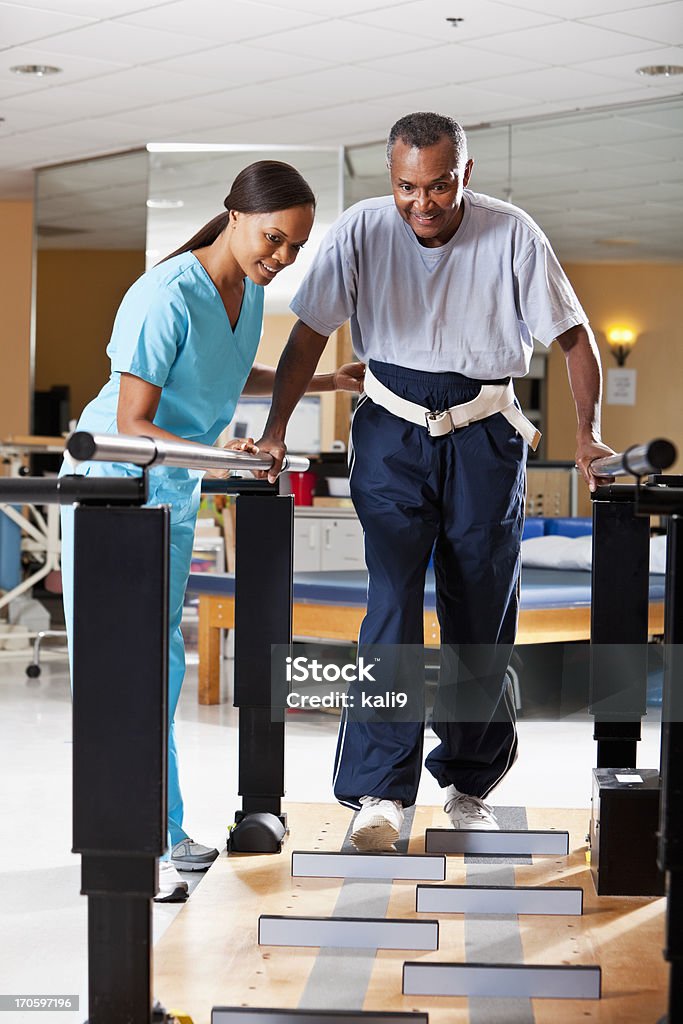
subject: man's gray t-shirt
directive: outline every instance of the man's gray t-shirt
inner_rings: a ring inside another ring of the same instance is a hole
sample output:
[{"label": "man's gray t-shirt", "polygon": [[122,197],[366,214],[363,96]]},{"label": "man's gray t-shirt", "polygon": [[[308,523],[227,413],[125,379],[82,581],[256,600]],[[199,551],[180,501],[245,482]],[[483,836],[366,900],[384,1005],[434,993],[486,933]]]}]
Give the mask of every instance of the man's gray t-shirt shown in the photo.
[{"label": "man's gray t-shirt", "polygon": [[509,203],[465,189],[463,218],[455,235],[443,247],[424,248],[396,208],[392,195],[363,201],[348,209],[327,232],[310,269],[290,305],[295,315],[315,331],[326,336],[350,319],[354,352],[361,361],[375,360],[432,372],[454,371],[481,380],[523,376],[528,370],[535,337],[546,346],[571,327],[588,320],[545,235],[528,215]]}]

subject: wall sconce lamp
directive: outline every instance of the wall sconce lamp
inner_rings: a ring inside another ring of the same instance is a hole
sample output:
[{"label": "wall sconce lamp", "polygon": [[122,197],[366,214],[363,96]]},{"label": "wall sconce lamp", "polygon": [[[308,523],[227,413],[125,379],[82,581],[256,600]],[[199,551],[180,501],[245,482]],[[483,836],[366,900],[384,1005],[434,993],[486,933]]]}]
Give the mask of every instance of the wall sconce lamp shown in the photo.
[{"label": "wall sconce lamp", "polygon": [[608,343],[619,367],[623,367],[629,354],[637,341],[638,335],[633,329],[621,326],[616,326],[608,329],[606,335]]}]

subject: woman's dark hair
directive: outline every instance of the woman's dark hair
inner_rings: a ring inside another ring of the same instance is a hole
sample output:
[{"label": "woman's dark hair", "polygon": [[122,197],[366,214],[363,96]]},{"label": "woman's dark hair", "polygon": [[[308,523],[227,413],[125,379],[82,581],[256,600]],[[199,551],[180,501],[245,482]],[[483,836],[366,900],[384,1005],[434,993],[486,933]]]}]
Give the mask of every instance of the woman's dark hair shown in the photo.
[{"label": "woman's dark hair", "polygon": [[295,168],[284,162],[268,160],[253,162],[242,170],[235,179],[230,192],[224,201],[226,212],[219,214],[197,231],[195,235],[160,262],[164,262],[180,254],[211,245],[227,226],[230,209],[247,214],[270,213],[298,206],[316,205],[315,196],[310,186]]}]

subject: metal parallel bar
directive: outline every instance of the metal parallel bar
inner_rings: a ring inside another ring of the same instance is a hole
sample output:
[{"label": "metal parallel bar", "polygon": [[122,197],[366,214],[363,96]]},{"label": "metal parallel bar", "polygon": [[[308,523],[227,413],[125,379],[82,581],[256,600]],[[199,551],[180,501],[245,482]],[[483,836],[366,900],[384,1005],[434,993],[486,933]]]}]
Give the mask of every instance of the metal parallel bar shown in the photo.
[{"label": "metal parallel bar", "polygon": [[152,1018],[151,931],[151,900],[156,891],[157,859],[166,844],[169,509],[79,507],[75,511],[73,659],[73,850],[82,855],[82,891],[88,898],[89,1024],[149,1024]]},{"label": "metal parallel bar", "polygon": [[594,460],[591,464],[591,470],[596,474],[602,476],[632,475],[638,477],[647,476],[668,469],[674,462],[677,456],[676,448],[671,442],[665,439],[656,439],[645,444],[631,446],[622,453]]},{"label": "metal parallel bar", "polygon": [[[100,461],[132,464],[144,467],[163,465],[193,469],[243,470],[257,471],[270,469],[272,463],[272,456],[254,456],[246,453],[187,442],[175,442],[157,438],[135,437],[124,435],[93,434],[83,431],[76,431],[67,441],[66,448],[69,455],[77,462]],[[287,455],[283,464],[283,471],[302,472],[308,469],[310,464],[308,458]]]},{"label": "metal parallel bar", "polygon": [[595,717],[594,736],[598,744],[596,765],[600,768],[635,767],[637,746],[641,733],[640,717],[646,710],[649,571],[649,518],[634,515],[634,501],[622,502],[593,500],[592,598],[591,603],[590,710]]}]

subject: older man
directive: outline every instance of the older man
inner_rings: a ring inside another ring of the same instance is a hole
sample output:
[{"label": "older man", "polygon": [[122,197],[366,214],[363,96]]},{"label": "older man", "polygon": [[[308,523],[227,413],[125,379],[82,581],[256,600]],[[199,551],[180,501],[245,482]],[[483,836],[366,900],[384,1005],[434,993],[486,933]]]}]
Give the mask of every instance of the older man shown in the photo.
[{"label": "older man", "polygon": [[[347,210],[330,229],[290,307],[298,317],[278,368],[272,408],[259,448],[272,452],[278,469],[288,419],[313,372],[330,334],[349,319],[355,355],[366,363],[365,396],[360,399],[352,424],[351,494],[364,531],[369,583],[367,612],[358,643],[396,653],[383,660],[407,679],[423,640],[423,605],[426,568],[433,552],[442,643],[442,673],[432,725],[441,742],[429,755],[425,764],[446,792],[445,810],[454,828],[499,828],[493,812],[484,799],[510,768],[516,756],[516,728],[504,670],[516,628],[527,445],[536,446],[539,436],[515,403],[511,380],[527,373],[535,339],[547,346],[557,339],[565,355],[578,419],[576,463],[592,488],[591,461],[611,452],[600,440],[601,369],[587,318],[545,236],[529,216],[511,204],[468,190],[473,165],[461,125],[435,113],[414,113],[400,119],[391,129],[386,150],[393,195],[364,201]],[[341,802],[358,810],[351,839],[358,850],[390,850],[399,833],[405,807],[415,803],[421,768],[424,722],[345,712],[337,749],[333,790]]]}]

